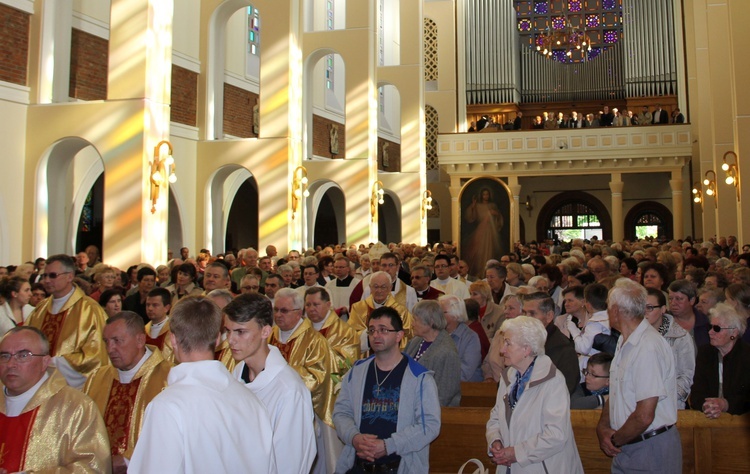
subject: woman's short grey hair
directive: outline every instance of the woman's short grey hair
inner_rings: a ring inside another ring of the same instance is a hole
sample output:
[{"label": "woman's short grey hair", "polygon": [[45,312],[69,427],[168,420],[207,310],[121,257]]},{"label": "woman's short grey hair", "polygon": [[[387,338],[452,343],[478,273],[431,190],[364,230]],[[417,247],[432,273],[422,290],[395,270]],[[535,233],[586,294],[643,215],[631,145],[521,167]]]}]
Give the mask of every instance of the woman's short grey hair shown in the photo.
[{"label": "woman's short grey hair", "polygon": [[506,319],[503,323],[499,330],[503,333],[506,338],[516,343],[529,348],[533,356],[544,355],[544,348],[547,336],[547,332],[542,322],[534,318],[526,316],[519,316],[512,319]]},{"label": "woman's short grey hair", "polygon": [[709,310],[710,319],[713,324],[714,318],[723,318],[727,327],[738,329],[739,337],[743,336],[747,328],[747,319],[736,311],[733,307],[726,303],[719,303]]},{"label": "woman's short grey hair", "polygon": [[413,308],[412,312],[413,316],[417,318],[424,324],[435,330],[444,330],[446,326],[446,321],[439,303],[434,300],[424,300],[417,303]]},{"label": "woman's short grey hair", "polygon": [[549,279],[542,275],[537,275],[531,278],[530,278],[528,282],[527,283],[528,286],[532,286],[536,288],[537,283],[541,281],[546,281],[548,285],[550,284]]},{"label": "woman's short grey hair", "polygon": [[282,265],[277,268],[278,273],[291,272],[295,271],[294,270],[292,266],[288,263]]},{"label": "woman's short grey hair", "polygon": [[288,288],[280,288],[276,293],[274,297],[274,301],[277,301],[282,298],[290,298],[294,307],[298,308],[304,308],[304,298],[302,294],[298,292],[294,289]]},{"label": "woman's short grey hair", "polygon": [[466,323],[468,320],[468,316],[466,310],[466,305],[462,299],[455,295],[445,295],[438,298],[440,304],[445,316],[449,316],[455,319],[459,323]]}]

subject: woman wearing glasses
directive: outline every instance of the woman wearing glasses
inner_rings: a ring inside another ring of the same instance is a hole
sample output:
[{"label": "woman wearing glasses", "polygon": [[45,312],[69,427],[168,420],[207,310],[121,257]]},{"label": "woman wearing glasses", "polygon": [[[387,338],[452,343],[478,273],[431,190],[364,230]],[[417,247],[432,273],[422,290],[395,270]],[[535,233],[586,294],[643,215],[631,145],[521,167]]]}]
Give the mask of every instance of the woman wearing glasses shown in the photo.
[{"label": "woman wearing glasses", "polygon": [[691,407],[696,410],[702,410],[708,418],[718,418],[723,411],[737,416],[750,411],[750,346],[740,340],[747,327],[747,320],[736,312],[732,307],[724,303],[718,303],[710,312],[709,338],[711,344],[699,347],[696,362],[696,370],[690,398]]},{"label": "woman wearing glasses", "polygon": [[28,304],[31,297],[31,287],[28,279],[20,276],[14,276],[0,280],[0,295],[5,301],[0,307],[0,336],[4,335],[9,329],[18,326],[23,325],[29,315],[35,308]]},{"label": "woman wearing glasses", "polygon": [[648,321],[666,340],[669,344],[675,357],[678,409],[685,409],[695,370],[695,344],[689,333],[674,321],[674,316],[667,314],[666,299],[662,291],[654,288],[647,288],[647,300],[645,317]]},{"label": "woman wearing glasses", "polygon": [[504,338],[504,345],[501,351],[509,368],[500,380],[495,404],[486,427],[486,437],[489,455],[493,463],[497,464],[497,473],[506,472],[505,465],[515,474],[529,472],[570,473],[584,473],[571,426],[568,389],[564,377],[544,353],[547,331],[539,320],[524,315],[505,321],[500,329]]}]

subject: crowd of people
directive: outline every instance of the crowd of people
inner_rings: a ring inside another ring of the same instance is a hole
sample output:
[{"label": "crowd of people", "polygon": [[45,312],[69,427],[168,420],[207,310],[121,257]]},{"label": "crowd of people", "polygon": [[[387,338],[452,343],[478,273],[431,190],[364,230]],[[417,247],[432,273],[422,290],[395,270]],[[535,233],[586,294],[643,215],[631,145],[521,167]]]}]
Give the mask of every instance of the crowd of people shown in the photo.
[{"label": "crowd of people", "polygon": [[606,105],[599,112],[582,114],[574,110],[569,112],[551,112],[545,111],[541,114],[534,117],[530,126],[524,127],[522,111],[517,112],[515,118],[504,123],[496,122],[493,116],[485,114],[477,121],[470,124],[469,132],[496,132],[506,130],[521,130],[525,128],[538,129],[567,129],[634,126],[672,124],[682,124],[686,122],[684,114],[676,107],[670,112],[663,110],[660,104],[656,104],[652,111],[648,106],[643,106],[640,111],[612,108]]},{"label": "crowd of people", "polygon": [[516,243],[514,250],[474,270],[449,242],[428,246],[408,244],[335,245],[282,255],[270,244],[262,256],[253,248],[216,255],[203,248],[194,258],[186,247],[164,265],[137,264],[123,271],[102,262],[95,246],[74,256],[56,255],[12,267],[0,267],[0,380],[5,388],[0,394],[0,440],[6,449],[0,468],[10,472],[64,468],[86,472],[378,472],[429,472],[429,445],[440,433],[440,408],[460,405],[462,381],[498,384],[497,400],[487,424],[487,456],[499,468],[524,473],[542,467],[549,472],[583,472],[571,424],[570,409],[601,409],[597,433],[602,451],[613,458],[612,472],[630,472],[658,455],[661,462],[653,472],[681,472],[681,444],[676,424],[678,409],[699,410],[711,419],[750,412],[750,248],[731,236],[714,241],[624,242],[585,241]]}]

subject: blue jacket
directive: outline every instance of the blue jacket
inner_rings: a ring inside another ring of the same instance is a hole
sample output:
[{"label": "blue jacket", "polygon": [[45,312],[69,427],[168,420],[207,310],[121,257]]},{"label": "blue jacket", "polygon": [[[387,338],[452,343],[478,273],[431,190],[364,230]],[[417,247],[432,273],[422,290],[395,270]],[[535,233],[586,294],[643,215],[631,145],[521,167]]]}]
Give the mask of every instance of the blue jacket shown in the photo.
[{"label": "blue jacket", "polygon": [[[400,394],[397,431],[385,441],[388,454],[396,453],[402,457],[398,473],[429,473],[429,444],[439,435],[441,423],[441,410],[436,386],[432,373],[404,353],[408,360],[408,366],[403,376]],[[352,442],[355,435],[359,434],[359,427],[361,419],[362,399],[368,370],[374,359],[374,355],[367,359],[358,361],[343,379],[341,389],[334,407],[333,420],[338,436],[345,444],[336,466],[335,473],[346,473],[354,464],[356,454]]]}]

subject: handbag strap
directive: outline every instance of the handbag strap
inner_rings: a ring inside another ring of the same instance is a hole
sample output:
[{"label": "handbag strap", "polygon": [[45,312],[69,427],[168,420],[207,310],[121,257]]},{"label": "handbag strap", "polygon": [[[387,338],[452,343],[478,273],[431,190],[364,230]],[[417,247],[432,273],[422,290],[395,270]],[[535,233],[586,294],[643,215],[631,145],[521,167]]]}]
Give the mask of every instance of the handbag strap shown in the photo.
[{"label": "handbag strap", "polygon": [[[457,474],[464,474],[464,469],[470,464],[474,464],[478,469],[472,474],[487,474],[489,471],[479,459],[475,458],[471,458],[462,465]],[[468,472],[465,474],[469,474]]]}]

